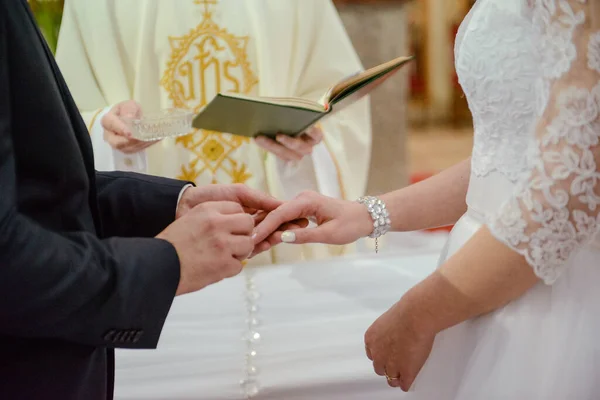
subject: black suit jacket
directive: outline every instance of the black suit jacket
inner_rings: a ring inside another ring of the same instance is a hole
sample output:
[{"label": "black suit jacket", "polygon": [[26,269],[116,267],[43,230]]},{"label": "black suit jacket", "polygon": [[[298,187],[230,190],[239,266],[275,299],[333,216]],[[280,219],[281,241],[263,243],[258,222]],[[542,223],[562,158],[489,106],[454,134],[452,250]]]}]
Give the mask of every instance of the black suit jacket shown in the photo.
[{"label": "black suit jacket", "polygon": [[177,198],[185,182],[121,173],[95,173],[89,135],[56,65],[36,25],[25,0],[0,0],[0,400],[91,400],[112,398],[114,347],[155,348],[179,280],[179,260],[173,247],[165,241],[152,238],[174,219]]}]

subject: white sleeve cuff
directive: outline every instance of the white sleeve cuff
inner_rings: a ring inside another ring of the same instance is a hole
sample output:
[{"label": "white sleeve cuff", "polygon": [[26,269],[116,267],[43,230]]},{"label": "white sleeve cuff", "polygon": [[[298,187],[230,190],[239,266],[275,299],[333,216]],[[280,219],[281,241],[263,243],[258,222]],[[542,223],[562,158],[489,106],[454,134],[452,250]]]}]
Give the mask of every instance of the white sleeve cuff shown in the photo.
[{"label": "white sleeve cuff", "polygon": [[98,113],[90,129],[90,134],[93,147],[95,164],[95,169],[101,171],[113,171],[115,170],[145,173],[147,169],[146,151],[142,151],[134,154],[125,154],[112,148],[104,139],[104,129],[101,123],[102,119],[110,110],[113,106],[108,106]]},{"label": "white sleeve cuff", "polygon": [[343,198],[342,188],[340,186],[339,176],[336,164],[331,154],[324,141],[323,141],[313,148],[312,158],[313,162],[316,179],[319,188],[319,192],[327,196],[335,198]]},{"label": "white sleeve cuff", "polygon": [[297,162],[288,162],[276,157],[276,163],[285,199],[291,199],[303,191],[308,190],[316,191],[329,197],[342,198],[342,191],[340,187],[336,165],[326,145],[322,142],[313,148],[312,155]]},{"label": "white sleeve cuff", "polygon": [[179,204],[184,193],[188,188],[193,187],[193,185],[191,184],[187,184],[182,188],[180,192],[177,200],[176,209],[178,208]]}]

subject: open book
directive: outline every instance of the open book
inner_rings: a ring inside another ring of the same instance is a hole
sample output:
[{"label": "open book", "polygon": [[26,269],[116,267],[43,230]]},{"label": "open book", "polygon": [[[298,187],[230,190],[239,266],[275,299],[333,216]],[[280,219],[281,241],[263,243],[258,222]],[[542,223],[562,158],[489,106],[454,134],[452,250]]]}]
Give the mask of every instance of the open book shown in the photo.
[{"label": "open book", "polygon": [[192,123],[194,128],[223,132],[250,137],[254,137],[260,135],[273,136],[279,133],[295,136],[301,133],[327,115],[334,113],[353,103],[371,91],[397,72],[403,66],[414,57],[400,57],[350,76],[334,84],[322,97],[319,101],[297,98],[254,97],[236,93],[220,93],[195,116]]}]

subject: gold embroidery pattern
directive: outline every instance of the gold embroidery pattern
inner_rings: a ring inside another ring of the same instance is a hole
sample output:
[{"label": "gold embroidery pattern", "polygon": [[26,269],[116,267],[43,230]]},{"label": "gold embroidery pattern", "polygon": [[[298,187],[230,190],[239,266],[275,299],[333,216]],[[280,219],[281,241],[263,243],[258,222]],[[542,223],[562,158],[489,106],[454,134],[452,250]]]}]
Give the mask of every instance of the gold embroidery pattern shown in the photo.
[{"label": "gold embroidery pattern", "polygon": [[[250,93],[258,81],[251,68],[247,55],[248,36],[235,36],[214,22],[210,5],[215,5],[217,0],[194,0],[195,4],[204,4],[203,21],[183,37],[169,37],[171,52],[164,75],[161,80],[161,85],[167,92],[174,107],[192,110],[196,113],[209,102],[218,92],[233,92]],[[195,130],[193,134],[177,138],[176,143],[192,153],[191,161],[181,166],[180,179],[197,182],[199,178],[206,174],[211,174],[211,183],[244,183],[252,176],[247,165],[235,160],[235,151],[245,144],[250,142],[250,139],[213,131]],[[225,172],[230,182],[218,182],[217,171]]]}]

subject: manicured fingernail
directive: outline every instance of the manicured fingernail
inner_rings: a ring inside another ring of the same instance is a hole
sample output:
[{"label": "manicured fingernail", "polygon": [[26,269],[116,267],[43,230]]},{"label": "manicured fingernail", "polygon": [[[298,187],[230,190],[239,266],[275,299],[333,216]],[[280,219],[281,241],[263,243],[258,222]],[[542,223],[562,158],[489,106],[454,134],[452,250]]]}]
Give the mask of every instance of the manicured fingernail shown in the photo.
[{"label": "manicured fingernail", "polygon": [[288,231],[286,231],[281,234],[281,238],[282,242],[288,243],[292,243],[296,241],[296,236],[294,232]]}]

